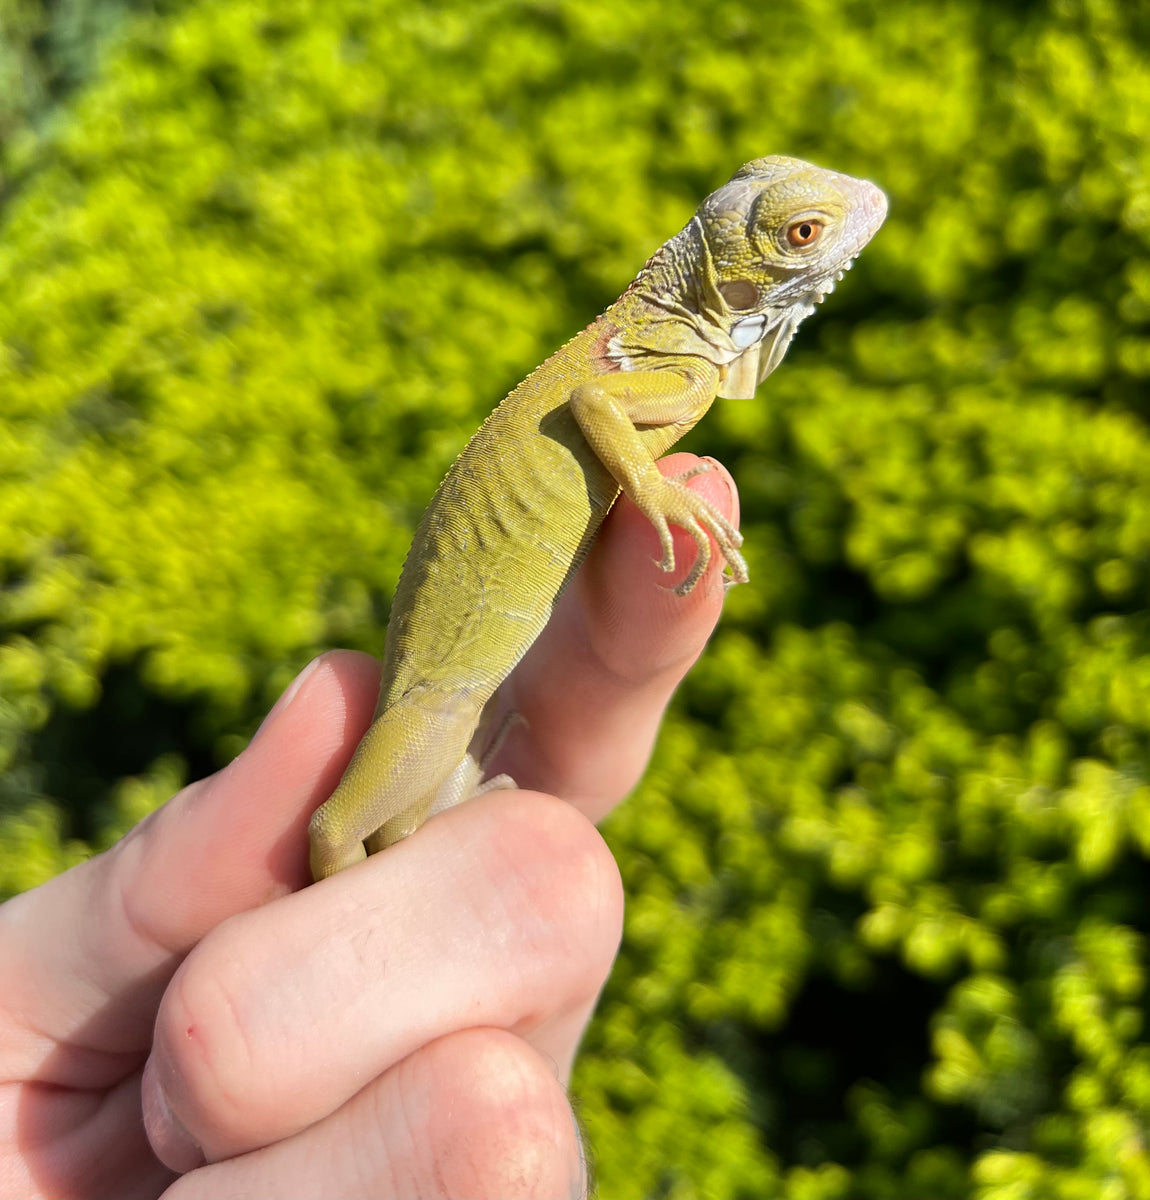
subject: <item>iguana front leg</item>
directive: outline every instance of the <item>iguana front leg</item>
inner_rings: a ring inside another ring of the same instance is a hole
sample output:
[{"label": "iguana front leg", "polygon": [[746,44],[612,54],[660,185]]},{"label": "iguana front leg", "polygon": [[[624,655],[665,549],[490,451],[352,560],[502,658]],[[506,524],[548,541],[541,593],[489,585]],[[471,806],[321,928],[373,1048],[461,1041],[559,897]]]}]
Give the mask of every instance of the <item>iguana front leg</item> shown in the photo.
[{"label": "iguana front leg", "polygon": [[743,540],[737,529],[705,499],[685,486],[687,480],[712,468],[705,461],[678,476],[664,477],[657,468],[655,458],[695,425],[714,401],[715,382],[684,371],[662,370],[607,374],[573,388],[569,407],[590,447],[628,497],[651,522],[658,534],[663,554],[660,566],[665,573],[675,570],[675,559],[670,524],[686,529],[697,545],[697,555],[689,573],[673,590],[681,596],[690,593],[710,562],[710,533],[730,567],[732,582],[746,582],[749,571],[739,549]]}]

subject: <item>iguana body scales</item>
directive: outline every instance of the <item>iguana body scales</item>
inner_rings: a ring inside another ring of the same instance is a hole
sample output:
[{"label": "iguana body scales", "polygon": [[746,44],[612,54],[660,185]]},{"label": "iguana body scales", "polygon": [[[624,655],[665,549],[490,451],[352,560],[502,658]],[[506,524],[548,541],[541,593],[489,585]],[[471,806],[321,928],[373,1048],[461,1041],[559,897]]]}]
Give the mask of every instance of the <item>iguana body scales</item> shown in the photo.
[{"label": "iguana body scales", "polygon": [[738,531],[682,480],[662,477],[654,462],[702,418],[716,397],[749,397],[780,360],[797,327],[840,277],[886,217],[886,199],[876,186],[787,157],[754,159],[704,202],[687,226],[656,253],[621,297],[517,386],[490,415],[450,470],[420,521],[396,593],[386,639],[382,685],[377,714],[334,794],[316,812],[310,825],[312,873],[320,879],[413,832],[429,814],[476,793],[493,738],[492,700],[500,684],[543,630],[558,596],[584,557],[620,489],[650,518],[661,538],[664,571],[675,568],[669,525],[686,528],[698,546],[695,562],[676,591],[690,592],[708,565],[713,537],[735,582],[747,578]]}]

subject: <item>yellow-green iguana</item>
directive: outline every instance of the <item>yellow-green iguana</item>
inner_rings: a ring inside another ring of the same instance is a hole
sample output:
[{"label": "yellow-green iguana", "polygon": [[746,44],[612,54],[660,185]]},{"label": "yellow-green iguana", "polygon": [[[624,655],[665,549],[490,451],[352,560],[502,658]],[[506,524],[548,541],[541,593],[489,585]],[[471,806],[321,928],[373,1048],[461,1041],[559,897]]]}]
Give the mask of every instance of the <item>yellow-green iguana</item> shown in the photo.
[{"label": "yellow-green iguana", "polygon": [[748,579],[737,529],[683,482],[709,465],[671,479],[661,475],[654,462],[701,419],[716,397],[749,398],[782,358],[800,322],[814,310],[881,225],[886,213],[886,198],[875,185],[781,156],[752,160],[705,200],[686,227],[657,251],[622,296],[511,392],[488,418],[453,465],[421,520],[400,579],[388,629],[378,712],[336,790],[310,821],[311,865],[314,878],[325,877],[410,834],[431,814],[494,786],[510,786],[506,776],[481,784],[484,767],[501,735],[493,715],[495,691],[546,626],[557,598],[580,564],[617,495],[622,490],[650,520],[661,538],[663,571],[675,569],[670,524],[688,531],[698,546],[694,564],[675,591],[688,594],[707,568],[713,537],[735,583]]}]

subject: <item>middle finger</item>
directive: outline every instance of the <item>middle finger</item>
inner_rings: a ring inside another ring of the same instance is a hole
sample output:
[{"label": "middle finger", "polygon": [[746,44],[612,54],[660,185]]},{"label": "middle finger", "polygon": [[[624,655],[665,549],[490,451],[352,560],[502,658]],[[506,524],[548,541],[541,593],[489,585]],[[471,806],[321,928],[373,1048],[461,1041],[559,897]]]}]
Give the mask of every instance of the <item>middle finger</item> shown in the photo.
[{"label": "middle finger", "polygon": [[487,796],[442,815],[414,837],[316,886],[225,922],[192,952],[169,987],[159,1013],[144,1094],[154,1145],[168,1164],[185,1170],[196,1161],[155,1115],[166,1107],[208,1162],[285,1138],[325,1117],[394,1063],[429,1041],[460,1029],[486,1025],[516,1032],[565,1070],[577,1036],[612,962],[621,931],[622,895],[615,862],[592,826],[572,808],[549,797],[511,791]]}]

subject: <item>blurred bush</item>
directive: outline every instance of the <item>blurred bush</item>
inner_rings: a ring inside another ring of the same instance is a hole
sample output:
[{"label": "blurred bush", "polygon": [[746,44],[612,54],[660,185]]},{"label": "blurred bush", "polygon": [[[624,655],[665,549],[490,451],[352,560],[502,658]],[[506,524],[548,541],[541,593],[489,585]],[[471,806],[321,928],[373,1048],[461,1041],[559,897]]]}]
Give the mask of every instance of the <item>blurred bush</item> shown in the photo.
[{"label": "blurred bush", "polygon": [[93,75],[100,58],[118,33],[124,32],[125,18],[133,12],[176,11],[182,0],[0,0],[0,206],[7,202],[34,164],[36,151],[44,145],[38,139],[52,123],[67,98]]},{"label": "blurred bush", "polygon": [[[887,226],[754,402],[721,403],[689,442],[729,462],[741,487],[752,583],[731,593],[721,631],[676,703],[641,791],[608,825],[630,895],[625,945],[578,1066],[576,1087],[605,1195],[848,1197],[1150,1196],[1146,949],[1150,840],[1150,435],[1150,62],[1147,0],[863,2],[454,2],[213,0],[139,14],[95,4],[92,43],[118,28],[110,54],[84,50],[66,106],[37,132],[28,101],[5,110],[25,149],[3,211],[0,290],[0,889],[27,888],[110,840],[180,784],[234,755],[280,688],[322,646],[376,649],[412,524],[463,439],[512,384],[619,293],[648,255],[745,158],[785,151],[877,180],[893,201]],[[34,26],[73,8],[6,3]]]}]

